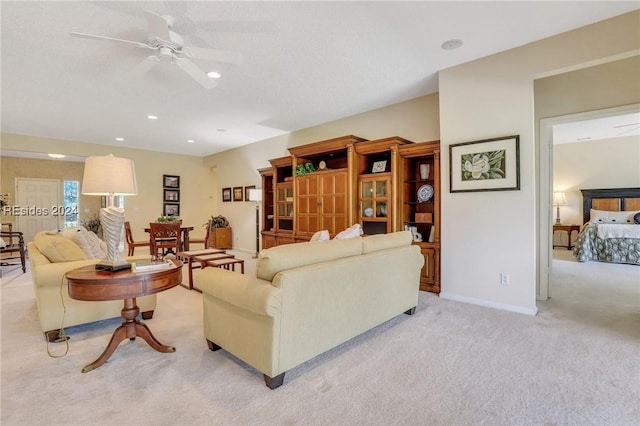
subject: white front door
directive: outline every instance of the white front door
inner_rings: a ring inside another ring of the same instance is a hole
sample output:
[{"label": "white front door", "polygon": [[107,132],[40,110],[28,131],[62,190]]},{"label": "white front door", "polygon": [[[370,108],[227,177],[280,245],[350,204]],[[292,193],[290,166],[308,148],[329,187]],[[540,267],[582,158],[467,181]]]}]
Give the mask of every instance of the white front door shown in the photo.
[{"label": "white front door", "polygon": [[25,242],[32,241],[36,233],[45,230],[57,230],[60,226],[62,216],[57,213],[62,203],[60,195],[60,181],[52,179],[38,179],[16,178],[16,205],[14,211],[15,230],[23,232]]}]

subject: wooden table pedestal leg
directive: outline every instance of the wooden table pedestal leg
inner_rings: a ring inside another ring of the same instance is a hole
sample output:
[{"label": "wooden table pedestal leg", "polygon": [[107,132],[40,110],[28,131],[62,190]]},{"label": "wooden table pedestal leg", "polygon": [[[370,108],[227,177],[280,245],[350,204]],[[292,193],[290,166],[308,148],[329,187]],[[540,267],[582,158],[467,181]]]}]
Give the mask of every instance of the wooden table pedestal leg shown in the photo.
[{"label": "wooden table pedestal leg", "polygon": [[171,352],[175,352],[175,347],[161,344],[153,335],[147,326],[137,320],[138,315],[140,311],[136,303],[136,299],[124,299],[124,307],[121,312],[124,321],[114,332],[108,345],[101,355],[93,362],[87,365],[82,370],[82,374],[93,370],[105,363],[117,348],[120,343],[127,338],[133,340],[138,336],[147,342],[151,347],[160,352],[166,353]]}]

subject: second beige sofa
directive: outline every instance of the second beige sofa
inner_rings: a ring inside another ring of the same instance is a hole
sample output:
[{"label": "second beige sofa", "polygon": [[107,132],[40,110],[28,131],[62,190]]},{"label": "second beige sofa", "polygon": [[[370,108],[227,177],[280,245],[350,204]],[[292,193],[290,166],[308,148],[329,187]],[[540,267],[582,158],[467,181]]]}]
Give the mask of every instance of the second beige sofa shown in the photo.
[{"label": "second beige sofa", "polygon": [[411,243],[411,232],[402,232],[344,240],[299,243],[280,246],[261,251],[257,263],[257,278],[218,268],[205,268],[195,278],[196,287],[203,291],[204,316],[204,335],[211,350],[224,349],[263,373],[267,386],[272,389],[282,385],[286,371],[402,313],[413,314],[418,301],[419,277],[424,261],[419,248]]}]

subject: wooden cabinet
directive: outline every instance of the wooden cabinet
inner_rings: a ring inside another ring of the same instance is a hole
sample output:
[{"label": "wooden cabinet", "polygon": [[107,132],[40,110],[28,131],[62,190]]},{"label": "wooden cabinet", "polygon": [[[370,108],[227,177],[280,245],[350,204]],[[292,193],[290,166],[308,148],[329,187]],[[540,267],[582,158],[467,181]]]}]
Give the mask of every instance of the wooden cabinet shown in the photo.
[{"label": "wooden cabinet", "polygon": [[439,140],[400,147],[398,151],[400,158],[400,178],[398,184],[399,199],[400,205],[398,217],[398,228],[413,230],[415,237],[414,244],[419,245],[422,253],[425,258],[425,264],[422,270],[420,289],[436,293],[440,293],[440,153]]},{"label": "wooden cabinet", "polygon": [[348,170],[344,169],[320,171],[302,176],[297,176],[295,180],[296,184],[296,234],[302,237],[310,237],[319,230],[328,230],[331,235],[335,235],[350,226],[348,219]]},{"label": "wooden cabinet", "polygon": [[397,209],[397,194],[396,185],[399,165],[398,160],[398,147],[405,145],[414,144],[411,141],[395,136],[388,138],[360,142],[355,145],[356,158],[354,170],[356,174],[358,191],[356,208],[358,221],[362,226],[365,235],[394,232],[398,230],[395,217]]},{"label": "wooden cabinet", "polygon": [[[420,290],[440,293],[440,141],[417,143],[398,137],[368,141],[354,136],[346,136],[301,146],[288,148],[292,156],[271,160],[272,169],[262,171],[264,192],[263,200],[272,200],[272,208],[267,207],[268,201],[264,201],[262,240],[262,248],[308,240],[315,232],[327,229],[332,237],[356,223],[360,223],[366,235],[394,232],[405,229],[412,230],[425,261],[420,280]],[[303,166],[299,174],[294,173],[298,166]]]},{"label": "wooden cabinet", "polygon": [[362,226],[365,235],[379,234],[389,232],[392,228],[392,218],[391,195],[392,193],[391,176],[388,172],[377,176],[368,175],[359,177],[359,204],[358,208],[359,220]]},{"label": "wooden cabinet", "polygon": [[289,150],[293,158],[293,169],[310,163],[315,172],[294,175],[295,189],[295,232],[296,240],[302,240],[309,239],[315,232],[326,229],[332,237],[354,223],[354,192],[352,176],[354,157],[353,145],[366,140],[353,136],[342,137],[291,148]]},{"label": "wooden cabinet", "polygon": [[214,228],[210,230],[208,242],[208,248],[232,249],[232,227],[227,227],[225,228]]},{"label": "wooden cabinet", "polygon": [[279,231],[293,231],[294,211],[294,203],[293,182],[284,182],[282,183],[277,183],[275,193],[275,206],[276,229]]},{"label": "wooden cabinet", "polygon": [[260,174],[263,194],[262,199],[262,211],[260,223],[261,223],[260,233],[262,237],[261,246],[262,249],[272,247],[275,245],[275,236],[274,221],[275,217],[274,212],[275,207],[274,198],[274,175],[273,168],[270,167],[257,170]]}]

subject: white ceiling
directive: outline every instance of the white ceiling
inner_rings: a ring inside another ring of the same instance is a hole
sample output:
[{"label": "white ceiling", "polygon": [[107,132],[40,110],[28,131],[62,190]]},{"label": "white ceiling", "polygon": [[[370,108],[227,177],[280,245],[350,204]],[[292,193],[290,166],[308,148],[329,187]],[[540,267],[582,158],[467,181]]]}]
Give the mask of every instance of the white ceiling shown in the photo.
[{"label": "white ceiling", "polygon": [[553,144],[559,144],[579,142],[635,136],[640,137],[640,112],[637,112],[587,120],[582,120],[553,126]]},{"label": "white ceiling", "polygon": [[[203,156],[417,97],[438,91],[437,70],[486,56],[640,8],[638,1],[452,2],[305,2],[222,2],[212,1],[160,2],[26,2],[1,1],[1,54],[2,132]],[[141,77],[129,73],[150,51],[124,44],[71,37],[68,32],[75,31],[145,42],[147,36],[144,9],[175,17],[174,30],[184,36],[185,45],[237,51],[245,58],[241,65],[218,64],[194,59],[203,70],[218,69],[223,75],[215,89],[205,89],[171,63],[161,63]],[[440,44],[453,38],[464,40],[461,49],[444,51]],[[148,113],[159,116],[159,120],[147,120]]]}]

